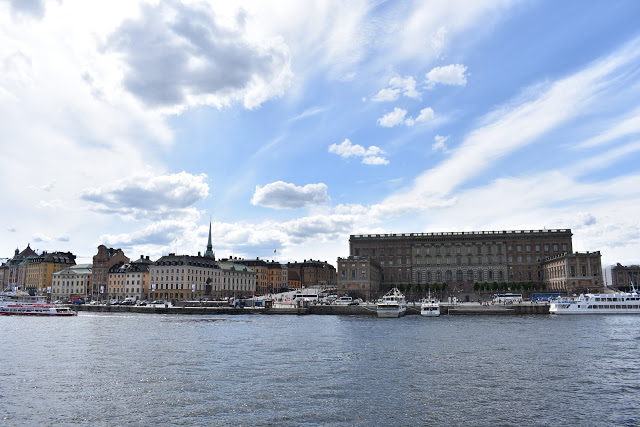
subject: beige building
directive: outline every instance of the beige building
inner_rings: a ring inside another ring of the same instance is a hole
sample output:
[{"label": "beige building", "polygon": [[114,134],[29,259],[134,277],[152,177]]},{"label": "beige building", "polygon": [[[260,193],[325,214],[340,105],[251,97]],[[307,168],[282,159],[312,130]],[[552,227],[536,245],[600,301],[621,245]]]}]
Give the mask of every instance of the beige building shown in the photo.
[{"label": "beige building", "polygon": [[222,280],[222,273],[214,258],[206,256],[200,256],[178,255],[171,253],[158,259],[149,267],[150,275],[150,291],[149,298],[153,300],[177,300],[211,298],[215,282]]},{"label": "beige building", "polygon": [[92,269],[92,264],[78,264],[66,268],[53,274],[52,277],[51,298],[53,301],[58,300],[66,301],[79,299],[84,301],[86,297],[90,296],[91,279]]},{"label": "beige building", "polygon": [[150,272],[150,265],[153,263],[142,255],[139,260],[124,264],[119,264],[113,267],[109,270],[107,291],[106,294],[106,299],[113,300],[123,300],[127,298],[134,298],[137,300],[147,299],[149,294]]},{"label": "beige building", "polygon": [[357,298],[361,298],[366,301],[374,299],[384,292],[381,288],[381,267],[376,261],[372,261],[365,257],[349,256],[349,257],[337,259],[338,271],[337,288],[338,296],[348,295]]},{"label": "beige building", "polygon": [[450,289],[457,289],[463,292],[470,292],[473,288],[474,283],[490,283],[531,282],[543,285],[542,261],[546,258],[573,251],[571,229],[546,230],[483,231],[360,235],[351,235],[350,240],[350,255],[366,257],[379,263],[382,269],[381,280],[384,289],[392,285],[409,284],[429,285],[447,283]]},{"label": "beige building", "polygon": [[566,253],[546,258],[542,263],[544,283],[547,290],[554,291],[559,291],[571,293],[577,293],[590,291],[595,292],[602,288],[604,283],[602,273],[600,251],[595,252],[573,253]]}]

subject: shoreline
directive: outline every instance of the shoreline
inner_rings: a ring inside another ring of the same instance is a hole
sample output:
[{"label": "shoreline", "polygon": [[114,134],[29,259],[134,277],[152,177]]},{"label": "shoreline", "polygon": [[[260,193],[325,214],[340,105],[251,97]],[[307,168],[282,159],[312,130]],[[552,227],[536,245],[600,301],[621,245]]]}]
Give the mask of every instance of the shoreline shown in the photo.
[{"label": "shoreline", "polygon": [[[274,308],[254,307],[218,307],[170,306],[166,307],[162,305],[132,306],[83,305],[72,306],[73,310],[86,312],[127,313],[166,314],[201,315],[228,315],[251,314],[278,315],[305,315],[309,314],[324,315],[357,315],[376,316],[376,304],[348,305],[311,305],[307,307],[278,307]],[[441,315],[544,315],[549,314],[549,305],[542,303],[537,304],[531,303],[484,305],[480,305],[476,303],[459,303],[455,304],[441,304]],[[408,303],[406,315],[420,315],[420,305]]]}]

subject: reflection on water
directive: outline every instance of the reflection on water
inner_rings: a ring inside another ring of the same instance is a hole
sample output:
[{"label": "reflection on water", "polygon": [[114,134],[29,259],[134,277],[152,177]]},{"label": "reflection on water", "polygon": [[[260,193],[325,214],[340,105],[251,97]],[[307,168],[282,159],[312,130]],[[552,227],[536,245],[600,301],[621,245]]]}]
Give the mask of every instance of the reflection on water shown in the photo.
[{"label": "reflection on water", "polygon": [[167,423],[181,425],[320,425],[431,425],[636,425],[640,423],[635,401],[640,389],[640,316],[502,316],[498,317],[446,316],[428,319],[413,315],[394,320],[352,316],[197,316],[81,313],[76,318],[1,318],[2,348],[0,355],[0,415],[8,425],[95,424],[99,425]]}]

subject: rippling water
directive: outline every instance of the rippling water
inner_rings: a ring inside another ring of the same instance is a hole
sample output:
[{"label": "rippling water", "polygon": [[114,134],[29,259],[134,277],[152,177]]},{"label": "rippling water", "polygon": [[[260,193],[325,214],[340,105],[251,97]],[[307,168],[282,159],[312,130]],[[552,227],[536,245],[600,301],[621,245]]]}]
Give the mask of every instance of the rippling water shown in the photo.
[{"label": "rippling water", "polygon": [[194,316],[126,314],[81,314],[74,318],[0,318],[0,418],[8,425],[147,425],[153,423],[180,425],[563,425],[639,425],[640,367],[640,316],[447,316],[431,319],[414,316],[395,319],[349,316]]}]

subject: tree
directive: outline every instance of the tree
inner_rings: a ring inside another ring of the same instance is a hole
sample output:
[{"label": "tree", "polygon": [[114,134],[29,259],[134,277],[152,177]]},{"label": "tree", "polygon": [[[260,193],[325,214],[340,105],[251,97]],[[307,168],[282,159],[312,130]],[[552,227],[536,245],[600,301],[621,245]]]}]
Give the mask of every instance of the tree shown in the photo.
[{"label": "tree", "polygon": [[420,283],[419,283],[415,285],[415,291],[419,293],[422,293],[422,287]]},{"label": "tree", "polygon": [[411,283],[408,283],[405,288],[407,293],[411,292],[412,288],[413,287]]},{"label": "tree", "polygon": [[491,285],[491,289],[494,291],[497,291],[499,288],[499,286],[497,282],[493,282]]},{"label": "tree", "polygon": [[402,284],[398,284],[397,287],[400,292],[404,292],[404,285]]},{"label": "tree", "polygon": [[475,282],[474,285],[474,291],[477,292],[481,290],[481,284],[477,282]]},{"label": "tree", "polygon": [[505,292],[507,291],[508,287],[507,283],[503,282],[499,285],[499,286],[502,291]]}]

